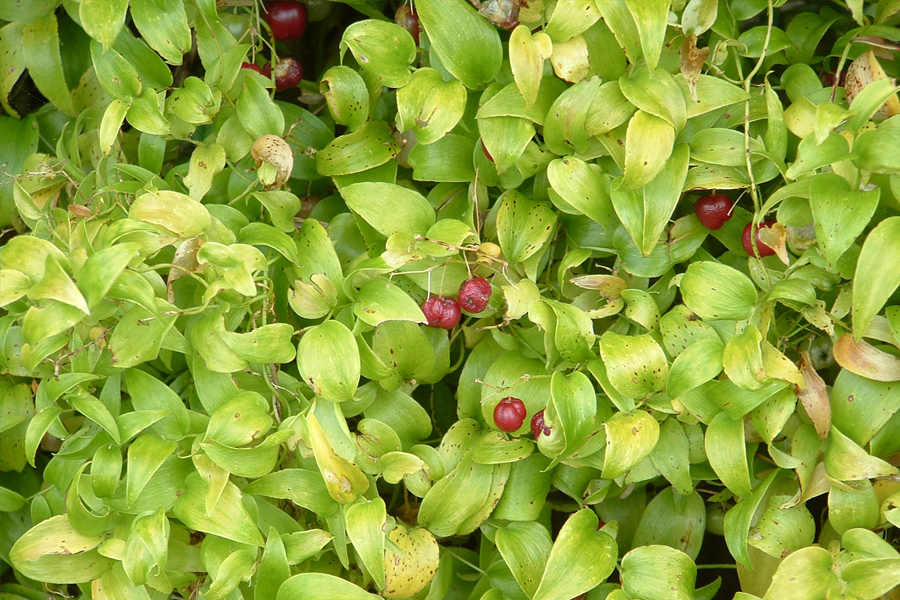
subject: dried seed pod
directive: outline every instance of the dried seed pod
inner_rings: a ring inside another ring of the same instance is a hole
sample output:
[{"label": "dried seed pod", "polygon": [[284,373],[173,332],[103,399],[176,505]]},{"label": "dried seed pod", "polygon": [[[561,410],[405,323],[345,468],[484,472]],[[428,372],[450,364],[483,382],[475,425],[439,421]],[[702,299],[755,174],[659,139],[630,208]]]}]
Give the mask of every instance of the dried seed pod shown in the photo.
[{"label": "dried seed pod", "polygon": [[[874,82],[888,77],[878,61],[873,50],[869,50],[853,61],[848,69],[844,86],[848,102],[852,102],[857,95],[868,85]],[[885,118],[900,114],[900,100],[897,95],[893,95],[878,110],[876,115]]]},{"label": "dried seed pod", "polygon": [[257,169],[263,162],[268,163],[275,167],[276,173],[274,181],[266,186],[266,190],[280,188],[286,183],[293,169],[293,153],[288,143],[279,136],[271,135],[264,135],[257,139],[251,147],[251,155],[255,159]]}]

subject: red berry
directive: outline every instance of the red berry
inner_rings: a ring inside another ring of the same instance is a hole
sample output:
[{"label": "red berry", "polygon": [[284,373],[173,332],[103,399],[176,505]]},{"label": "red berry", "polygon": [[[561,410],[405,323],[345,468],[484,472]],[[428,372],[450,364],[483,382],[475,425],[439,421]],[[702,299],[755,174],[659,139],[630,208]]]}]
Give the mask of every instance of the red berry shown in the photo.
[{"label": "red berry", "polygon": [[484,277],[476,277],[463,282],[460,287],[457,298],[462,310],[475,314],[484,311],[488,304],[492,293],[492,289],[490,284]]},{"label": "red berry", "polygon": [[276,41],[285,41],[301,38],[305,32],[308,17],[306,6],[300,2],[293,0],[272,0],[266,4],[263,18],[269,26]]},{"label": "red berry", "polygon": [[501,400],[496,406],[493,414],[495,423],[500,430],[507,432],[511,432],[515,431],[521,427],[527,415],[527,411],[524,404],[519,398],[508,397]]},{"label": "red berry", "polygon": [[427,326],[434,328],[452,329],[458,324],[461,316],[460,306],[456,300],[448,297],[435,296],[431,296],[423,303],[422,310],[427,320]]},{"label": "red berry", "polygon": [[[767,220],[759,224],[756,235],[756,246],[760,257],[770,256],[775,254],[775,250],[762,243],[759,238],[759,229],[764,228],[768,228],[775,224],[775,221]],[[752,223],[748,223],[746,227],[744,228],[742,238],[742,245],[748,255],[754,255],[754,252],[751,240],[751,231]]]},{"label": "red berry", "polygon": [[263,69],[258,66],[258,65],[246,62],[242,62],[241,67],[241,68],[245,69],[249,69],[257,72],[258,73],[263,74]]},{"label": "red berry", "polygon": [[280,91],[294,87],[299,84],[303,77],[303,69],[299,62],[294,58],[288,57],[279,59],[274,68],[275,78],[276,90]]},{"label": "red berry", "polygon": [[722,194],[705,196],[699,199],[694,206],[694,211],[701,224],[708,229],[713,230],[717,230],[721,228],[724,223],[732,218],[732,202],[730,198]]},{"label": "red berry", "polygon": [[488,150],[487,149],[483,141],[481,141],[481,146],[484,154],[491,162],[495,162],[492,156]]},{"label": "red berry", "polygon": [[395,14],[395,23],[408,31],[411,35],[418,47],[420,40],[420,32],[419,17],[409,4],[404,4],[399,8]]},{"label": "red berry", "polygon": [[552,429],[546,425],[544,419],[544,411],[543,409],[535,413],[533,417],[532,417],[530,426],[533,437],[537,439],[542,432],[545,435],[550,435]]}]

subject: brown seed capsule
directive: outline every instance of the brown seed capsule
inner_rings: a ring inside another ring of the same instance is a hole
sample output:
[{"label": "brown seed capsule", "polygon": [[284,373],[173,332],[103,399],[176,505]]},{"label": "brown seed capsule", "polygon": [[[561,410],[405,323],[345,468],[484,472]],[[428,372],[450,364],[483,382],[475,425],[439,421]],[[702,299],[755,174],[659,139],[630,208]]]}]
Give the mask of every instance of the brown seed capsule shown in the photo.
[{"label": "brown seed capsule", "polygon": [[266,190],[280,188],[286,183],[293,169],[293,153],[287,142],[279,136],[271,135],[264,135],[256,140],[251,148],[251,155],[255,159],[257,169],[264,162],[272,164],[276,169],[276,176],[273,182],[266,186]]}]

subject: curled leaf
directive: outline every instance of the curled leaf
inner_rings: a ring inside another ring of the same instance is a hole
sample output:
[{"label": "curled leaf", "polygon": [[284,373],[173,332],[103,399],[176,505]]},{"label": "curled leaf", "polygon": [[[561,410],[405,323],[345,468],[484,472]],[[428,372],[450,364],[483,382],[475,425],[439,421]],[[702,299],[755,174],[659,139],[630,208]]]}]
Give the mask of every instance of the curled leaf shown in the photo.
[{"label": "curled leaf", "polygon": [[856,342],[851,334],[843,334],[833,346],[833,352],[836,362],[843,367],[853,373],[869,379],[885,382],[900,381],[900,358],[882,351],[863,341]]},{"label": "curled leaf", "polygon": [[800,372],[806,384],[806,390],[797,390],[797,395],[814,425],[820,439],[825,440],[830,429],[831,423],[831,406],[824,382],[812,366],[808,352],[801,350]]}]

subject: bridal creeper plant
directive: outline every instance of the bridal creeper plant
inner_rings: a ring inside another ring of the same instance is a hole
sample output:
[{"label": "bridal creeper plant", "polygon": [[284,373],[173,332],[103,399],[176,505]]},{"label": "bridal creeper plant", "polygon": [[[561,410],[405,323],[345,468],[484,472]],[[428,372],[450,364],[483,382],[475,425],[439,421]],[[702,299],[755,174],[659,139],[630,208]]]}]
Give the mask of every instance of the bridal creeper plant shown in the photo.
[{"label": "bridal creeper plant", "polygon": [[[728,546],[713,562],[737,567],[741,600],[898,598],[900,556],[893,544],[900,521],[900,122],[896,83],[900,1],[804,3],[754,0],[543,0],[515,1],[416,0],[421,40],[391,21],[397,5],[378,0],[345,0],[361,14],[307,62],[301,95],[273,95],[274,81],[240,64],[277,59],[259,2],[199,0],[1,0],[0,5],[0,163],[0,224],[5,230],[0,256],[0,598],[11,600],[72,596],[102,600],[273,600],[393,598],[511,600],[701,600],[715,597],[722,579],[696,588],[701,546]],[[455,297],[462,283],[481,276],[491,285],[490,304],[450,329],[426,327],[421,305],[430,296]],[[731,218],[713,232],[702,226],[691,208],[697,199],[718,192],[732,199]],[[494,422],[495,407],[506,398],[520,399],[527,413],[516,431]],[[50,102],[31,114],[14,101],[31,84]],[[277,138],[253,147],[262,136],[283,136],[294,158],[273,159]],[[749,256],[740,239],[748,224],[752,235]],[[760,243],[776,251],[760,259]]]}]

